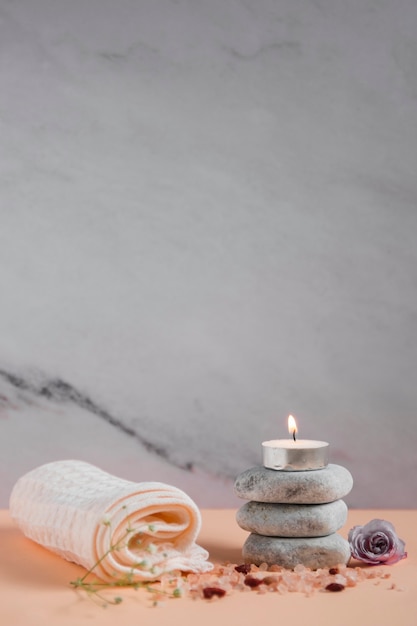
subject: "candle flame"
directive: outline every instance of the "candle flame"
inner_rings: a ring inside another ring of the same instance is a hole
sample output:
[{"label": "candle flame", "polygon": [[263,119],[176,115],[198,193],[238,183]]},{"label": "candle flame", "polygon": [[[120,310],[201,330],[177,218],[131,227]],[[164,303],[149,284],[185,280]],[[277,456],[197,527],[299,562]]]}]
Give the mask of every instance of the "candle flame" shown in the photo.
[{"label": "candle flame", "polygon": [[288,430],[290,434],[292,434],[294,440],[294,442],[296,438],[295,436],[298,431],[297,425],[295,419],[292,415],[289,415],[288,420]]}]

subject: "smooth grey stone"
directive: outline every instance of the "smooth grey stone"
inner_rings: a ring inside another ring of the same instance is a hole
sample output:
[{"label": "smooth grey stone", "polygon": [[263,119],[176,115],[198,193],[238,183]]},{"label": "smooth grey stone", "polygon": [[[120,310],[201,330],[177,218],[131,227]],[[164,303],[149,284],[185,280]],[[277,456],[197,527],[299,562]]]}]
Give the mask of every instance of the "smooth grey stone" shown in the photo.
[{"label": "smooth grey stone", "polygon": [[334,464],[330,464],[323,469],[307,471],[282,471],[269,469],[261,466],[250,468],[236,477],[234,488],[237,496],[247,500],[268,503],[299,504],[319,504],[331,502],[344,497],[351,491],[353,480],[349,471],[344,467]]},{"label": "smooth grey stone", "polygon": [[301,564],[312,569],[327,568],[348,563],[350,556],[350,547],[348,542],[336,532],[325,537],[311,538],[284,538],[268,537],[255,534],[250,534],[243,546],[242,553],[245,562],[259,565],[264,562],[270,565],[276,564],[288,569],[293,569],[297,564]]},{"label": "smooth grey stone", "polygon": [[343,500],[337,500],[330,503],[314,505],[298,504],[283,504],[252,502],[245,503],[237,512],[236,519],[239,526],[245,530],[262,535],[280,537],[320,537],[334,533],[346,523],[348,508]]}]

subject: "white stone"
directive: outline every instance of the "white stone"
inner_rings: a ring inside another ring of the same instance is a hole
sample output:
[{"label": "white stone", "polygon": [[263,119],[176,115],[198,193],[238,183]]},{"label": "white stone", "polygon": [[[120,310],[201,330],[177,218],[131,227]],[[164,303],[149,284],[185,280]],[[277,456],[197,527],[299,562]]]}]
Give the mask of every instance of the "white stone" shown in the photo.
[{"label": "white stone", "polygon": [[348,508],[343,500],[337,500],[330,503],[314,505],[283,504],[252,502],[245,503],[237,512],[236,519],[239,526],[245,530],[262,535],[280,537],[318,537],[332,534],[341,528],[346,522]]},{"label": "white stone", "polygon": [[312,569],[326,568],[348,563],[350,556],[350,547],[348,542],[338,534],[334,533],[325,537],[311,538],[284,538],[270,537],[254,534],[250,534],[242,548],[242,554],[245,562],[257,564],[266,563],[270,565],[276,564],[292,570],[297,564],[301,564]]},{"label": "white stone", "polygon": [[234,487],[236,495],[241,498],[252,501],[268,503],[299,504],[321,504],[335,501],[346,496],[351,490],[354,481],[349,471],[344,467],[334,464],[329,464],[326,468],[310,471],[280,471],[268,469],[261,466],[250,468],[237,476]]}]

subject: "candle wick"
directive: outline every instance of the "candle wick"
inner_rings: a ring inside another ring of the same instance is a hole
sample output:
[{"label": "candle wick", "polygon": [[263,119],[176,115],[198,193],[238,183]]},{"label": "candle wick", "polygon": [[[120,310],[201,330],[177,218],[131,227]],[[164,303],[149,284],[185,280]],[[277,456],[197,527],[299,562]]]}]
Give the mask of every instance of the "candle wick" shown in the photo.
[{"label": "candle wick", "polygon": [[293,440],[296,441],[296,433],[294,429],[293,434]]}]

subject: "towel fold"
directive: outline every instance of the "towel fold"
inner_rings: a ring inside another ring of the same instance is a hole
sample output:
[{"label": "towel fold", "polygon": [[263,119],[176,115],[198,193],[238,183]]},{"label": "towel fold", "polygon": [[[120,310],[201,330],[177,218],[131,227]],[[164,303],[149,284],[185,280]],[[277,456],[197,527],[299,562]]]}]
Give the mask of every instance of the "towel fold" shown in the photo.
[{"label": "towel fold", "polygon": [[160,482],[146,482],[136,483],[115,477],[90,464],[75,460],[65,460],[42,465],[21,477],[14,486],[10,499],[10,512],[13,519],[26,536],[68,560],[80,564],[88,570],[94,566],[94,573],[104,581],[126,578],[131,582],[157,580],[162,574],[176,570],[187,572],[200,572],[209,571],[213,565],[207,561],[209,553],[195,543],[201,526],[201,516],[198,508],[191,498],[178,488]]}]

